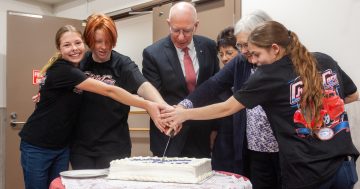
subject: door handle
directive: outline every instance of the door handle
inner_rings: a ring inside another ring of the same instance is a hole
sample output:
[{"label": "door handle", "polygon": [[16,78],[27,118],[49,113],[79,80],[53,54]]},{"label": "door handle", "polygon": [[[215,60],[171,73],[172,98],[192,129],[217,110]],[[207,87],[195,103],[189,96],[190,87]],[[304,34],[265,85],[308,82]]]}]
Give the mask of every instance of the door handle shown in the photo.
[{"label": "door handle", "polygon": [[10,126],[14,128],[16,128],[17,125],[20,124],[24,125],[26,122],[20,122],[14,121],[10,121]]},{"label": "door handle", "polygon": [[[21,129],[22,127],[26,122],[19,121],[15,120],[17,119],[17,114],[16,112],[12,112],[11,114],[10,112],[10,126],[14,129]],[[17,126],[17,125],[22,125],[18,127]]]}]

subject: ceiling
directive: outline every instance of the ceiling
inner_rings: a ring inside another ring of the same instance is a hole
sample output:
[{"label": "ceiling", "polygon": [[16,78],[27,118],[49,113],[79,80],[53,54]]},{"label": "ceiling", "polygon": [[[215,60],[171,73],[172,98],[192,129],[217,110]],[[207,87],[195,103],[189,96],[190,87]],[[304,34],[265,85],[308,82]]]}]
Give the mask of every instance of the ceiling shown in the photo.
[{"label": "ceiling", "polygon": [[49,4],[49,5],[53,5],[67,2],[72,1],[74,0],[34,0],[36,1]]}]

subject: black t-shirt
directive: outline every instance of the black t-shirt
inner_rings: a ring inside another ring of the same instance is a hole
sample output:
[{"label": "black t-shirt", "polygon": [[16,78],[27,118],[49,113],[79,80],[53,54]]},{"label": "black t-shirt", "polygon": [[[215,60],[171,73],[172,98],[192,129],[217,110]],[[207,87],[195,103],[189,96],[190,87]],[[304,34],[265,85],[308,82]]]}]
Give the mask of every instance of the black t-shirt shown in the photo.
[{"label": "black t-shirt", "polygon": [[[83,154],[92,156],[109,155],[130,155],[131,149],[131,144],[129,130],[127,121],[130,108],[129,106],[118,102],[110,98],[93,93],[84,91],[82,106],[80,112],[73,143],[72,145],[71,152],[77,154]],[[146,81],[135,63],[128,57],[120,54],[113,50],[109,61],[102,63],[95,62],[92,58],[92,53],[88,52],[85,56],[85,58],[81,63],[81,68],[87,76],[104,82],[108,84],[118,86],[126,90],[131,93],[135,94],[142,83]]]},{"label": "black t-shirt", "polygon": [[27,121],[23,128],[19,134],[22,139],[27,142],[36,146],[57,149],[65,147],[69,144],[71,132],[73,127],[76,122],[77,114],[81,104],[81,91],[74,87],[84,81],[87,77],[83,72],[72,64],[62,59],[55,62],[47,71],[45,76],[40,85],[40,101],[37,103],[34,111]]},{"label": "black t-shirt", "polygon": [[[317,137],[313,135],[307,135],[301,132],[305,127],[294,119],[299,112],[298,105],[299,99],[302,89],[302,83],[299,78],[294,72],[293,66],[290,58],[286,56],[272,64],[260,66],[254,74],[246,83],[241,90],[237,91],[234,97],[247,108],[252,108],[260,104],[264,109],[266,113],[279,144],[282,179],[285,188],[317,188],[318,184],[334,175],[344,159],[348,155],[358,156],[358,152],[352,142],[349,127],[344,127],[340,130],[338,126],[348,125],[346,112],[343,109],[343,105],[340,106],[341,112],[330,113],[332,117],[331,124],[324,126],[330,128],[334,133],[333,137],[329,140],[321,140]],[[314,53],[318,62],[318,66],[321,72],[325,91],[329,92],[333,96],[328,98],[324,97],[324,104],[328,104],[327,101],[333,98],[338,102],[344,102],[340,100],[357,91],[356,86],[331,57],[320,53]]]}]

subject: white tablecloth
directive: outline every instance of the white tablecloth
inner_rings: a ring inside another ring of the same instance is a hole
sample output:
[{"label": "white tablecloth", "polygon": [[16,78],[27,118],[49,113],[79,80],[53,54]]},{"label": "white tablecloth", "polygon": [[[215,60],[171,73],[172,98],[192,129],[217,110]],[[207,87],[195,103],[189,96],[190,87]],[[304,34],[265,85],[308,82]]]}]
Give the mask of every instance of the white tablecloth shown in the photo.
[{"label": "white tablecloth", "polygon": [[149,182],[128,181],[118,180],[110,180],[105,177],[89,178],[73,178],[63,177],[61,178],[62,182],[66,189],[165,189],[163,188],[170,189],[226,189],[252,189],[252,186],[250,182],[247,178],[237,175],[228,173],[218,172],[214,172],[213,176],[212,176],[199,184],[189,184],[171,183]]}]

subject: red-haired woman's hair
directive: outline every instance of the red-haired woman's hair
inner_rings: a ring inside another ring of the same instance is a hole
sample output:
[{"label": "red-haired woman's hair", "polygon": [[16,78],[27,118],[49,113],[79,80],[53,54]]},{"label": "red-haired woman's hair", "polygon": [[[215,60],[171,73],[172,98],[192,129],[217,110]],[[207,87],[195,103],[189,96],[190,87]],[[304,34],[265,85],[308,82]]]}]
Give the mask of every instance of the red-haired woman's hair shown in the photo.
[{"label": "red-haired woman's hair", "polygon": [[117,37],[117,31],[116,26],[113,20],[109,17],[103,14],[98,13],[90,15],[87,19],[87,21],[85,29],[83,35],[86,43],[90,49],[93,49],[95,45],[95,32],[98,30],[102,30],[105,34],[106,37],[112,48],[116,47]]},{"label": "red-haired woman's hair", "polygon": [[320,112],[322,108],[323,88],[322,79],[317,66],[317,62],[313,55],[303,46],[299,40],[297,35],[287,29],[281,24],[277,22],[273,21],[267,21],[260,25],[252,31],[248,39],[248,42],[262,48],[270,48],[272,44],[276,44],[286,49],[286,52],[290,57],[294,66],[295,72],[299,75],[301,80],[303,83],[303,90],[301,96],[300,102],[299,102],[301,110],[307,122],[307,127],[311,127],[310,124],[312,120],[315,120],[315,124],[312,126],[314,127],[318,125],[317,123],[321,122],[320,117]]}]

